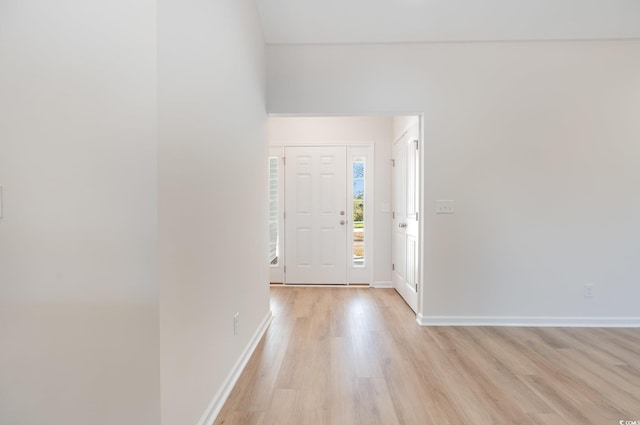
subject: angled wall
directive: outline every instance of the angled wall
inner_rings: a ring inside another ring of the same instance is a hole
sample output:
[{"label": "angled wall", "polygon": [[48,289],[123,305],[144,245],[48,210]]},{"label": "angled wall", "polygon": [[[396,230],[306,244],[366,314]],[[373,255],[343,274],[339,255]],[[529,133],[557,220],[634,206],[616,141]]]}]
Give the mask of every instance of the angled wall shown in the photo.
[{"label": "angled wall", "polygon": [[[124,2],[9,0],[0,3],[0,184],[4,196],[0,230],[0,424],[195,424],[222,389],[269,312],[266,257],[266,120],[264,86],[264,44],[252,1],[128,1]],[[236,336],[233,332],[233,314],[240,313]]]},{"label": "angled wall", "polygon": [[[267,253],[267,140],[266,131],[264,45],[255,6],[251,0],[158,0],[159,190],[159,262],[162,398],[162,425],[196,424],[227,382],[230,372],[269,313]],[[237,336],[233,326],[235,313],[239,313]]]}]

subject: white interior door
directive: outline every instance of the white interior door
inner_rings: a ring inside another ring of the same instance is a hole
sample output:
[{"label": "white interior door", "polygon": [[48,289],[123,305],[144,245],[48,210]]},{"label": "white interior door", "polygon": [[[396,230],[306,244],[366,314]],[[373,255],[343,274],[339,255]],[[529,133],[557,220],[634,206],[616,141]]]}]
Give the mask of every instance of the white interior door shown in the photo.
[{"label": "white interior door", "polygon": [[418,226],[419,184],[419,123],[417,119],[415,124],[398,140],[394,146],[393,189],[394,193],[393,200],[393,285],[413,310],[417,312],[417,298],[419,274],[419,230]]},{"label": "white interior door", "polygon": [[286,284],[347,284],[347,232],[349,219],[346,214],[347,208],[346,147],[286,147],[285,152],[286,163],[285,174],[285,252],[286,263],[285,274]]}]

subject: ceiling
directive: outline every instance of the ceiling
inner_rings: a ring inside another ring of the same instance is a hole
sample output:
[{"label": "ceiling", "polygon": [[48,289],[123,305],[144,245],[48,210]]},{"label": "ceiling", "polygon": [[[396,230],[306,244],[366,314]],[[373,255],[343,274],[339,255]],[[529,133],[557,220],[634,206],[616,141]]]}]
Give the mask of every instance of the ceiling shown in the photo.
[{"label": "ceiling", "polygon": [[285,0],[256,0],[261,17],[267,43],[275,44],[284,43],[369,43],[459,41],[537,40],[615,39],[640,38],[640,0]]}]

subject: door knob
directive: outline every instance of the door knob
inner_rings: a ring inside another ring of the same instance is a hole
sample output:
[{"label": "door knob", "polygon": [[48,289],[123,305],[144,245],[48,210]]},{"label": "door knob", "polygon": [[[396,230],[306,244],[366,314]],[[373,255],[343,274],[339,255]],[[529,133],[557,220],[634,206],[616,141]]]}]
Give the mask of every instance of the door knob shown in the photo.
[{"label": "door knob", "polygon": [[342,212],[341,210],[339,214],[342,216],[346,215],[345,214],[345,212],[343,209]]},{"label": "door knob", "polygon": [[345,220],[340,220],[340,224],[343,225],[345,224]]},{"label": "door knob", "polygon": [[407,224],[405,223],[400,223],[399,226],[401,228],[406,228],[407,226]]}]

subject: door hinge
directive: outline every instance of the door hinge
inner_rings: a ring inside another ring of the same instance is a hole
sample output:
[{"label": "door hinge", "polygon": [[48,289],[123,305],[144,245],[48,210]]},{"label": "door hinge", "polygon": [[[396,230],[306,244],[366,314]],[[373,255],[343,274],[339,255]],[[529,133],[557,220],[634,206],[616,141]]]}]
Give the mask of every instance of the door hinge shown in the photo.
[{"label": "door hinge", "polygon": [[418,285],[416,282],[415,287],[416,294],[418,291]]},{"label": "door hinge", "polygon": [[395,212],[392,212],[392,219],[395,219]]},{"label": "door hinge", "polygon": [[415,140],[414,141],[415,145],[415,149],[418,150],[419,148],[419,140],[417,139]]},{"label": "door hinge", "polygon": [[283,212],[283,218],[286,219],[286,212]]},{"label": "door hinge", "polygon": [[282,157],[283,162],[283,166],[286,165],[286,157]]},{"label": "door hinge", "polygon": [[284,265],[283,268],[283,272],[286,273],[286,265]]},{"label": "door hinge", "polygon": [[419,221],[419,214],[417,211],[415,214],[415,220],[418,221]]},{"label": "door hinge", "polygon": [[395,167],[395,159],[393,159],[391,160],[392,164],[392,167]]},{"label": "door hinge", "polygon": [[395,264],[392,263],[392,269],[394,272],[395,268]]}]

